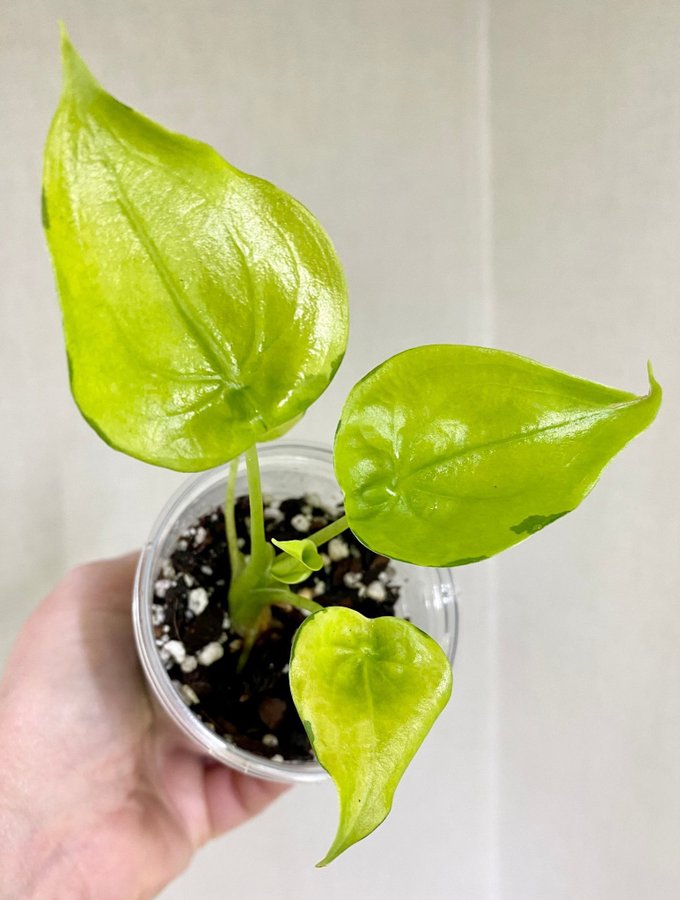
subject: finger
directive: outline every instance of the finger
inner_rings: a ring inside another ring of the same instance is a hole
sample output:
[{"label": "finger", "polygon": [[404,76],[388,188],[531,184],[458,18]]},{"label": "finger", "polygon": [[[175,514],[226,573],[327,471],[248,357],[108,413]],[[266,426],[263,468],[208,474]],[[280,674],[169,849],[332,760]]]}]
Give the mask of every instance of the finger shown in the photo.
[{"label": "finger", "polygon": [[87,598],[91,605],[117,613],[121,611],[128,612],[130,607],[135,574],[140,555],[140,551],[134,551],[118,557],[94,561],[78,567],[70,573],[59,586],[60,591],[68,591]]},{"label": "finger", "polygon": [[140,557],[140,550],[134,550],[120,556],[90,563],[85,568],[94,568],[112,590],[131,589]]},{"label": "finger", "polygon": [[213,837],[239,825],[263,810],[275,799],[288,789],[288,785],[259,779],[239,773],[220,765],[207,769],[205,777],[205,790],[211,829]]}]

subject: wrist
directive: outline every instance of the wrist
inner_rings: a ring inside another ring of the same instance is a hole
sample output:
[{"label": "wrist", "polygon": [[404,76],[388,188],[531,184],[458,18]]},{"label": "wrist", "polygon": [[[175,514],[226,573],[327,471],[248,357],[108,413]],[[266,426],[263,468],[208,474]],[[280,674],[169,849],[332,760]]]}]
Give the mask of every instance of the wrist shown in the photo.
[{"label": "wrist", "polygon": [[2,875],[0,882],[0,900],[58,900],[64,896],[72,900],[92,900],[92,896],[79,867],[68,851],[69,843],[65,835],[44,825],[38,825],[32,822],[0,796],[0,871]]}]

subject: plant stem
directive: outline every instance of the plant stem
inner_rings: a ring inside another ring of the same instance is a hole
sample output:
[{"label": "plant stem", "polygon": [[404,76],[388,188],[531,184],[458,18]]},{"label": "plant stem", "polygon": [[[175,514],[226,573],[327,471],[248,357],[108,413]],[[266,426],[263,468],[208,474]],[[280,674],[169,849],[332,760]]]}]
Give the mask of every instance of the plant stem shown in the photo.
[{"label": "plant stem", "polygon": [[324,608],[323,606],[310,599],[304,598],[294,592],[291,592],[293,598],[287,602],[292,606],[311,613],[317,612]]},{"label": "plant stem", "polygon": [[251,552],[249,566],[255,571],[263,570],[266,562],[266,545],[264,525],[264,516],[259,465],[256,446],[254,445],[245,451],[249,494]]},{"label": "plant stem", "polygon": [[308,536],[317,547],[318,547],[336,536],[349,527],[346,515],[343,515],[342,517],[326,526],[314,534]]},{"label": "plant stem", "polygon": [[264,602],[268,604],[273,604],[277,603],[295,607],[310,612],[317,612],[323,608],[321,605],[310,599],[299,595],[287,589],[266,588],[256,591],[254,594],[260,602]]},{"label": "plant stem", "polygon": [[224,510],[225,528],[231,572],[231,584],[235,580],[242,567],[242,556],[238,548],[235,518],[235,494],[239,457],[237,457],[231,461],[228,479]]}]

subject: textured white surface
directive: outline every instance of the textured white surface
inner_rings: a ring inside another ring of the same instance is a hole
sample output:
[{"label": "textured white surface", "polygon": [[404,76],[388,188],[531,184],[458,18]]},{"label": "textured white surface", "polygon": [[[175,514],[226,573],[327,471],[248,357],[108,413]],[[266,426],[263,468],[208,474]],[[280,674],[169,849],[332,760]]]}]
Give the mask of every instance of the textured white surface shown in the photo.
[{"label": "textured white surface", "polygon": [[676,471],[679,454],[680,320],[680,5],[674,2],[532,3],[507,0],[495,4],[491,35],[495,229],[496,341],[594,379],[642,393],[646,389],[645,360],[651,358],[666,397],[656,424],[615,459],[584,507],[499,560],[499,823],[503,896],[590,900],[680,897],[680,613],[678,609],[680,525]]},{"label": "textured white surface", "polygon": [[334,830],[335,803],[331,787],[297,789],[260,818],[204,849],[188,872],[162,894],[164,900],[231,896],[305,898],[525,900],[675,898],[680,884],[680,617],[677,611],[680,524],[673,466],[678,454],[680,226],[680,6],[669,2],[542,3],[537,0],[447,0],[348,2],[110,1],[8,0],[0,24],[0,238],[2,473],[0,477],[4,602],[0,611],[0,660],[29,609],[66,566],[138,545],[178,477],[124,458],[105,447],[80,419],[69,398],[52,278],[39,227],[40,153],[59,85],[55,19],[62,17],[97,75],[116,95],[171,127],[208,141],[235,163],[286,188],[316,213],[332,235],[347,270],[352,300],[351,347],[334,385],[294,434],[329,441],[348,386],[382,358],[411,344],[444,340],[495,344],[622,388],[644,390],[644,362],[650,356],[667,395],[658,423],[615,461],[585,507],[491,564],[461,570],[463,626],[453,700],[403,781],[392,818],[371,837],[323,872],[312,868]]}]

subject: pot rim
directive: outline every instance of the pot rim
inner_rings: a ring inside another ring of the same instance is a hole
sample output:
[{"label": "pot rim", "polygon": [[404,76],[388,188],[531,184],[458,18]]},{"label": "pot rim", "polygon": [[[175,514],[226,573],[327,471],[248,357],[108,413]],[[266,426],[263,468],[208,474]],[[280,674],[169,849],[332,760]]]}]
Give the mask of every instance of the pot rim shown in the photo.
[{"label": "pot rim", "polygon": [[[318,761],[300,762],[289,760],[278,761],[256,755],[228,742],[211,730],[184,702],[175,688],[162,661],[154,639],[151,609],[158,557],[157,550],[163,543],[183,510],[212,487],[227,479],[228,463],[190,477],[171,495],[154,522],[149,538],[142,548],[136,572],[133,591],[132,613],[135,641],[139,658],[154,699],[194,746],[198,744],[209,756],[243,773],[278,782],[303,783],[326,781],[329,776]],[[443,648],[452,664],[455,656],[458,636],[459,616],[456,589],[449,569],[432,569],[438,579],[441,597],[440,606],[444,616],[447,645]],[[257,447],[261,462],[281,457],[298,457],[332,465],[332,449],[314,442],[277,440]]]}]

